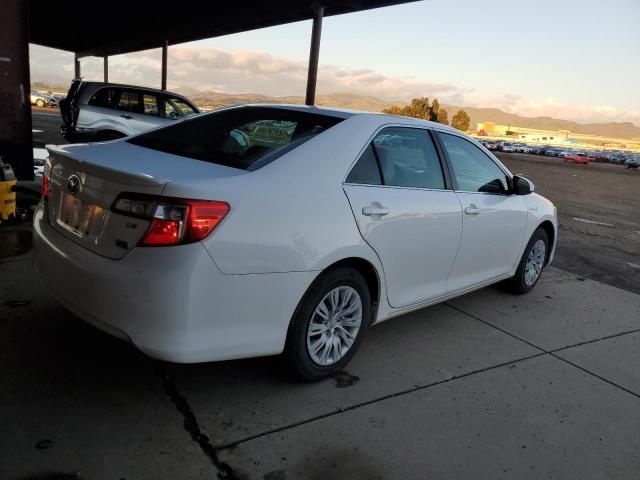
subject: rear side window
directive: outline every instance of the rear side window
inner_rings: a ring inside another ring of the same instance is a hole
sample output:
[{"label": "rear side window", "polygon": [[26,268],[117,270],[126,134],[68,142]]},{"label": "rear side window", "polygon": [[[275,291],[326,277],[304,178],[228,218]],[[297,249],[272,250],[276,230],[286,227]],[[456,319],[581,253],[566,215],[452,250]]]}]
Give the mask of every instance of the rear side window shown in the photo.
[{"label": "rear side window", "polygon": [[372,143],[379,163],[383,181],[385,185],[403,187],[408,187],[434,189],[445,189],[445,184],[442,169],[436,149],[428,132],[422,129],[399,127],[383,129],[374,139]]},{"label": "rear side window", "polygon": [[381,185],[382,181],[380,171],[372,145],[369,145],[355,165],[347,177],[346,183],[369,185]]},{"label": "rear side window", "polygon": [[342,118],[301,111],[264,107],[244,107],[230,109],[192,118],[162,129],[153,131],[130,139],[129,143],[164,152],[208,162],[245,170],[256,170],[340,122]]},{"label": "rear side window", "polygon": [[92,106],[96,106],[106,108],[114,108],[115,95],[116,91],[112,88],[102,88],[95,93],[90,99],[88,103]]}]

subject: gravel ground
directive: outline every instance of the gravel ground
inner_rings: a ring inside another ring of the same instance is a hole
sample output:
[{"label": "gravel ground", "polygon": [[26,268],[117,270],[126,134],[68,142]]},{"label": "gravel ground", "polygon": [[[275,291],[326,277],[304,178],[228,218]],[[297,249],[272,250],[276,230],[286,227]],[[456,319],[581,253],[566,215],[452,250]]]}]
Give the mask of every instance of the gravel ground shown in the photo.
[{"label": "gravel ground", "polygon": [[560,226],[557,252],[554,264],[558,267],[586,277],[640,294],[640,172],[626,169],[620,165],[596,164],[581,165],[564,163],[562,159],[543,157],[525,154],[497,153],[499,157],[512,172],[524,174],[535,183],[537,192],[552,200],[558,208]]}]

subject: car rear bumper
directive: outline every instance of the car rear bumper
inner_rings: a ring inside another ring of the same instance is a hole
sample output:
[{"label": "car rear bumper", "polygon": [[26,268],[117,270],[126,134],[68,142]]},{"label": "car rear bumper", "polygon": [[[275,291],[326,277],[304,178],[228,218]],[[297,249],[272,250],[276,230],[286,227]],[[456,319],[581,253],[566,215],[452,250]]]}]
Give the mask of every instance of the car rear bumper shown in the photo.
[{"label": "car rear bumper", "polygon": [[173,247],[136,248],[119,261],[102,257],[72,242],[51,227],[41,205],[34,216],[34,265],[43,282],[61,304],[87,322],[112,335],[130,341],[147,354],[153,357],[174,362],[189,363],[276,354],[282,352],[290,319],[299,300],[317,273],[307,272],[249,275],[225,275],[220,272],[202,245],[198,243]]}]

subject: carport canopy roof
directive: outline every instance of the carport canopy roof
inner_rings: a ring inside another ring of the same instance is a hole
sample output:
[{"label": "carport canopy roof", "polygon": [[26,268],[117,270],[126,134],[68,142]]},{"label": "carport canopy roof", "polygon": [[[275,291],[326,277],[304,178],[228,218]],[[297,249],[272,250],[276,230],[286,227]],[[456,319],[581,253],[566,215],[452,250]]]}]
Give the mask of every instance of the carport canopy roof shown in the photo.
[{"label": "carport canopy roof", "polygon": [[30,42],[49,47],[75,52],[80,56],[102,56],[126,53],[160,47],[166,41],[171,45],[305,20],[313,18],[315,6],[324,6],[324,17],[416,1],[412,0],[325,0],[321,2],[308,0],[250,0],[208,1],[184,0],[169,2],[160,2],[152,0],[110,0],[106,2],[91,2],[72,0],[52,4],[43,0],[29,0],[29,20]]}]

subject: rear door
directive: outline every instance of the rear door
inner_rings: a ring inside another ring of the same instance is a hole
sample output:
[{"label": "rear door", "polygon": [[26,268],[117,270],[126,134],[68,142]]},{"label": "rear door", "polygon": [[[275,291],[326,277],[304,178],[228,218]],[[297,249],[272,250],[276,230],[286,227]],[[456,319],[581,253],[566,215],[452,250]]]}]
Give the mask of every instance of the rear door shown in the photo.
[{"label": "rear door", "polygon": [[476,145],[461,136],[439,132],[438,136],[451,167],[451,174],[456,192],[462,207],[463,226],[462,241],[448,280],[448,291],[453,292],[480,284],[510,272],[517,261],[523,244],[528,212],[524,197],[510,194],[510,177],[498,164]]},{"label": "rear door", "polygon": [[122,126],[123,130],[129,135],[139,133],[165,124],[166,123],[160,114],[160,99],[159,95],[153,92],[133,89],[126,89],[121,91],[116,103],[116,108],[119,118],[118,120]]},{"label": "rear door", "polygon": [[[78,85],[73,96],[71,94],[71,89],[68,95],[71,120],[72,126],[75,127],[90,129],[118,129],[119,122],[114,120],[116,114],[114,111],[118,93],[118,89],[111,87],[101,87],[93,93],[86,104],[79,105],[79,99],[82,87],[81,81],[73,84]],[[75,113],[75,123],[73,118]]]},{"label": "rear door", "polygon": [[446,280],[455,257],[461,238],[461,208],[455,193],[447,187],[441,163],[429,131],[417,128],[389,127],[380,131],[358,160],[347,177],[344,187],[362,236],[378,254],[383,266],[389,302],[393,307],[403,307],[415,304],[443,295],[446,290]]}]

